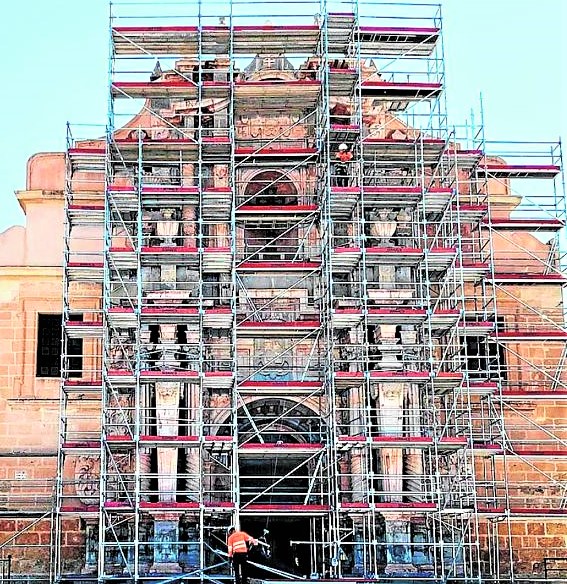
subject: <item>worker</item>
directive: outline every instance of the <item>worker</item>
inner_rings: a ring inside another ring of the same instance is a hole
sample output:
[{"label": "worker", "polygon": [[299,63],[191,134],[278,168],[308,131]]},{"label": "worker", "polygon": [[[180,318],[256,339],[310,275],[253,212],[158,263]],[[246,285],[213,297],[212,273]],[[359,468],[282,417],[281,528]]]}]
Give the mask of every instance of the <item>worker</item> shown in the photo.
[{"label": "worker", "polygon": [[247,564],[249,547],[258,544],[258,541],[245,532],[237,529],[232,525],[228,531],[228,535],[227,544],[229,561],[231,561],[234,571],[236,584],[248,584]]},{"label": "worker", "polygon": [[353,154],[345,143],[341,143],[335,156],[336,161],[335,166],[336,186],[343,187],[347,187],[349,180],[348,164],[353,158]]},{"label": "worker", "polygon": [[258,539],[258,543],[261,548],[261,553],[264,558],[271,558],[271,547],[267,540],[267,536],[269,535],[269,530],[264,527],[263,534]]}]

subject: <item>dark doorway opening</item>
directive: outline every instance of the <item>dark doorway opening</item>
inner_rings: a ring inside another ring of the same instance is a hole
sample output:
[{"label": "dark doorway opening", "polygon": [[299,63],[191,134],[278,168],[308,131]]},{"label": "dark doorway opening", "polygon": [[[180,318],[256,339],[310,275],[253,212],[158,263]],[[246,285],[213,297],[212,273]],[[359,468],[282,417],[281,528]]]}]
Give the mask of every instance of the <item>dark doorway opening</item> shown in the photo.
[{"label": "dark doorway opening", "polygon": [[[308,544],[294,542],[305,542],[317,539],[314,535],[310,534],[310,519],[303,517],[241,517],[241,528],[252,536],[258,538],[265,534],[266,541],[270,544],[271,550],[270,557],[266,557],[262,552],[261,546],[254,547],[249,555],[249,561],[278,570],[300,576],[309,576],[311,570],[310,559],[310,548]],[[278,575],[257,567],[250,565],[250,573],[251,577],[267,579],[282,579]]]}]

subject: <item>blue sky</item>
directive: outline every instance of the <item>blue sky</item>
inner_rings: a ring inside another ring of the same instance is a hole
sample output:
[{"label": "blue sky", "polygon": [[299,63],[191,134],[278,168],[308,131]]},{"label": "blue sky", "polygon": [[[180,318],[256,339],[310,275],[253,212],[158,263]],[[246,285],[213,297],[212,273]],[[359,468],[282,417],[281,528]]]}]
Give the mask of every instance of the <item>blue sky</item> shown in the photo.
[{"label": "blue sky", "polygon": [[[3,27],[0,44],[3,53],[1,103],[4,116],[2,138],[0,142],[0,232],[13,224],[22,224],[24,219],[13,192],[25,188],[26,161],[35,152],[64,150],[66,122],[104,125],[106,120],[108,53],[108,0],[20,0],[8,2],[3,7]],[[457,124],[468,118],[471,108],[478,109],[479,93],[483,94],[486,137],[495,140],[557,140],[560,135],[567,139],[567,93],[565,67],[567,60],[567,0],[443,0],[443,7],[448,109],[450,122]]]}]

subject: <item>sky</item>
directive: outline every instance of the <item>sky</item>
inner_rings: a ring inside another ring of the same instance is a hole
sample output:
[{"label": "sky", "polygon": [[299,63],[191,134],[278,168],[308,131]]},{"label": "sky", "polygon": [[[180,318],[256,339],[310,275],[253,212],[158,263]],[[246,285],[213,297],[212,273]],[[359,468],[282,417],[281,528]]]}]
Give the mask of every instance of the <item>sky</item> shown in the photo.
[{"label": "sky", "polygon": [[[3,4],[3,26],[0,41],[3,57],[0,103],[3,113],[3,134],[0,140],[0,232],[14,224],[24,224],[25,220],[13,191],[25,189],[26,160],[36,152],[61,151],[65,149],[66,123],[105,125],[107,112],[108,51],[109,44],[108,0],[12,0]],[[486,139],[490,140],[537,141],[567,140],[567,0],[443,0],[442,4],[447,99],[450,124],[463,124],[473,110],[479,111],[479,97],[482,93]]]}]

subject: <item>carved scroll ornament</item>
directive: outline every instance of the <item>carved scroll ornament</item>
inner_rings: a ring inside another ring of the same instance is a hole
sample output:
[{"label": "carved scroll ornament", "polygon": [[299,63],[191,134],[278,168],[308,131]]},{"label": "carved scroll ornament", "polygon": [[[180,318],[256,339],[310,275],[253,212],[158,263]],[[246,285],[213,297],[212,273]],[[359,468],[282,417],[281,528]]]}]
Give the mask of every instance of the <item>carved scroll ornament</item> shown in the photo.
[{"label": "carved scroll ornament", "polygon": [[98,504],[100,471],[100,456],[82,455],[77,457],[75,468],[75,487],[77,495],[82,503],[86,505],[93,505]]}]

